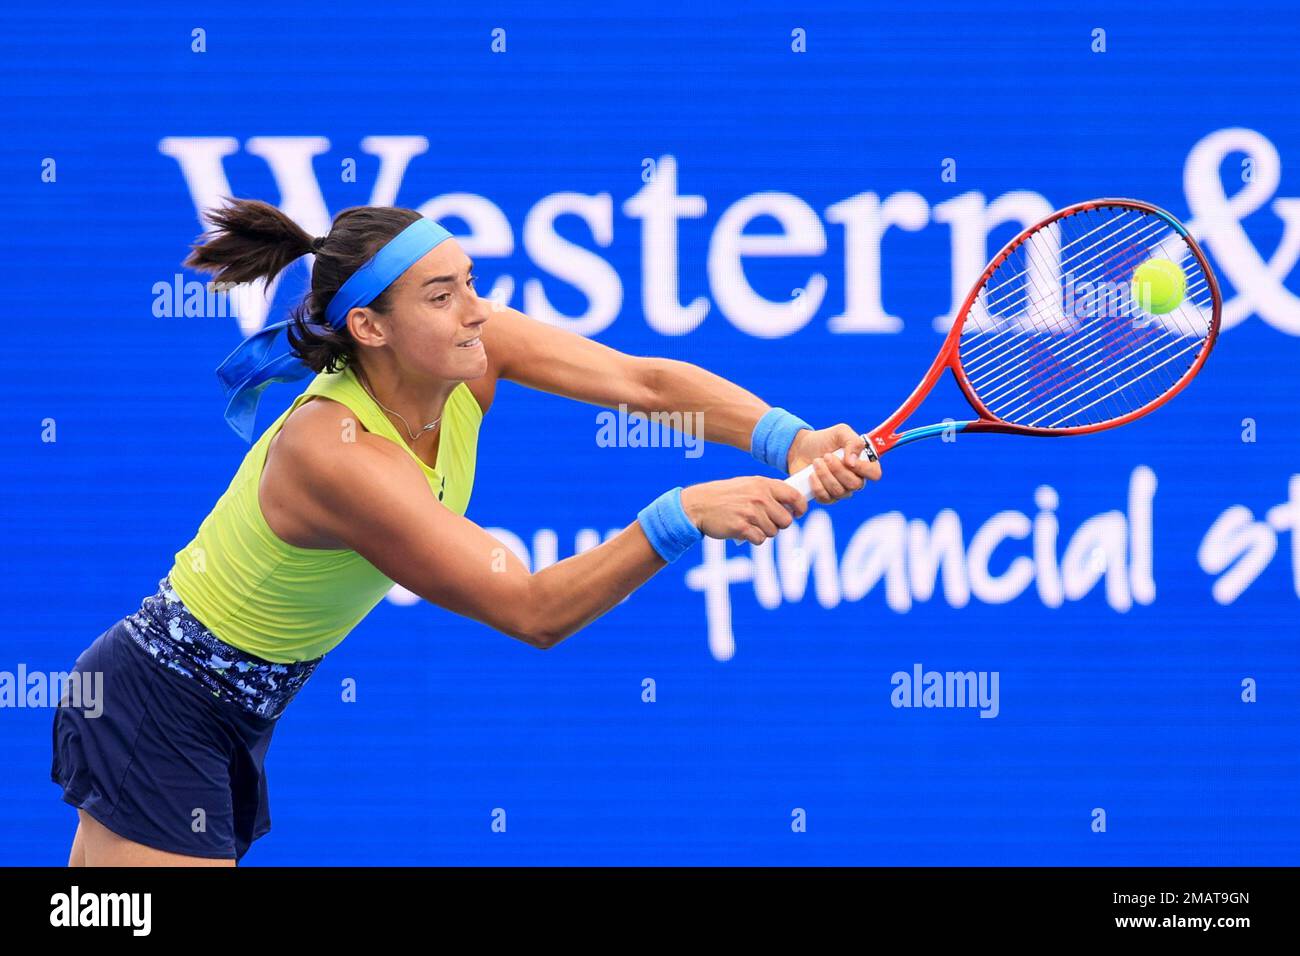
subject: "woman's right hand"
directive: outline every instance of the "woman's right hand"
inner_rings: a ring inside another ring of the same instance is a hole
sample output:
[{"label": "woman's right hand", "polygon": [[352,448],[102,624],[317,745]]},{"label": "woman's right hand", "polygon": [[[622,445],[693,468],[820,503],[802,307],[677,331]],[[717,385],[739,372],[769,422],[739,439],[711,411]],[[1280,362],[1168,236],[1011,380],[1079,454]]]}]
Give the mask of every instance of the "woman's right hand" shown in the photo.
[{"label": "woman's right hand", "polygon": [[785,481],[761,476],[750,476],[697,484],[683,489],[681,496],[682,507],[693,524],[705,535],[716,539],[744,541],[759,545],[790,525],[807,511],[807,501],[801,493]]}]

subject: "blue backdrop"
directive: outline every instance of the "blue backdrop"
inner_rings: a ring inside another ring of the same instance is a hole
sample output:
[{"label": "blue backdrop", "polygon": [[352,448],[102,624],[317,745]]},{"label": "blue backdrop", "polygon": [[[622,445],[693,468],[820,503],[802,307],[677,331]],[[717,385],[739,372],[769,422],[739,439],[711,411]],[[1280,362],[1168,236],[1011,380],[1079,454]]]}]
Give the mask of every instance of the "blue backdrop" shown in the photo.
[{"label": "blue backdrop", "polygon": [[[980,435],[923,443],[886,457],[882,482],[805,526],[806,578],[794,544],[697,548],[596,624],[545,655],[423,603],[387,600],[326,660],[283,718],[268,760],[274,827],[246,863],[1027,864],[1294,864],[1300,861],[1297,683],[1300,487],[1294,370],[1300,355],[1300,141],[1294,61],[1300,23],[1286,7],[1184,4],[1174,14],[1117,3],[886,10],[851,4],[795,11],[767,3],[670,7],[388,4],[383,12],[297,3],[25,8],[1,35],[6,343],[3,352],[2,673],[65,671],[92,639],[151,592],[232,476],[244,449],[224,424],[214,367],[268,307],[170,309],[201,211],[226,193],[279,203],[316,235],[341,208],[375,202],[422,208],[463,235],[486,293],[626,351],[692,360],[819,424],[875,425],[910,390],[937,348],[954,299],[994,247],[1043,210],[1102,195],[1136,196],[1170,209],[1202,240],[1225,288],[1224,332],[1201,377],[1168,409],[1118,432],[1056,443]],[[623,526],[661,489],[757,470],[734,449],[602,448],[595,409],[504,384],[483,428],[471,519],[499,531],[537,567]],[[0,863],[63,863],[76,821],[49,779],[49,707],[0,708]],[[894,674],[921,671],[997,673],[996,707],[897,708]],[[274,288],[268,311],[278,319],[308,279],[301,262]],[[955,391],[938,392],[922,419],[963,414]],[[264,403],[263,425],[297,393],[284,386]]]}]

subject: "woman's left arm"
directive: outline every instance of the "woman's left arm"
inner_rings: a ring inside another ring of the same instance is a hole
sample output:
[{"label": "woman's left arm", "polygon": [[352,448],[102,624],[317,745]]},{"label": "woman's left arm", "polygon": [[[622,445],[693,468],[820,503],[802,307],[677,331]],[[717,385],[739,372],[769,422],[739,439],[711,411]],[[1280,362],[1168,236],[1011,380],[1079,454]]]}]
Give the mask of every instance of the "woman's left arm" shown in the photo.
[{"label": "woman's left arm", "polygon": [[[670,359],[629,356],[585,337],[538,322],[510,307],[494,312],[482,331],[486,350],[498,377],[532,388],[608,408],[624,405],[630,413],[700,413],[704,439],[750,451],[754,427],[771,407],[756,395],[721,377],[692,364]],[[856,431],[845,423],[819,430],[800,430],[791,444],[786,471],[795,472],[818,457],[827,459],[827,474],[817,500],[834,500],[862,487],[864,479],[876,479],[880,476],[879,465],[857,457],[863,444]],[[844,461],[834,457],[835,450],[848,448]]]}]

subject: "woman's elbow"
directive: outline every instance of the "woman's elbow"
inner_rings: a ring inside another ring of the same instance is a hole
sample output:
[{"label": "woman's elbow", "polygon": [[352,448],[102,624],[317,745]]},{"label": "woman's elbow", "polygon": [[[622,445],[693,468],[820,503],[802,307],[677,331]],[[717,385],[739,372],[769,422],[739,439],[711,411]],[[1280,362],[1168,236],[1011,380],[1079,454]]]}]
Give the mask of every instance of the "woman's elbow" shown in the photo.
[{"label": "woman's elbow", "polygon": [[562,642],[581,628],[582,622],[574,620],[572,612],[576,595],[570,593],[549,576],[549,570],[527,576],[525,587],[511,595],[511,599],[501,603],[507,610],[507,620],[498,623],[498,628],[511,637],[540,650],[547,650]]},{"label": "woman's elbow", "polygon": [[553,618],[538,614],[529,614],[521,619],[499,628],[508,636],[540,650],[547,650],[555,646],[571,635],[575,629],[554,626]]}]

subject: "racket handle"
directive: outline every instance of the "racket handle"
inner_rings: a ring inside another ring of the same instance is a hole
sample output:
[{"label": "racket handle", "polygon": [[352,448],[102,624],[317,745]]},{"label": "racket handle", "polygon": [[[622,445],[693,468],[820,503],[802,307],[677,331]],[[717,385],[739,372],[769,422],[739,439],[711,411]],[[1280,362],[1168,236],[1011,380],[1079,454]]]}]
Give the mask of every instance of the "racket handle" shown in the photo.
[{"label": "racket handle", "polygon": [[[811,481],[814,469],[811,464],[784,480],[801,493],[808,500],[812,500]],[[861,455],[870,461],[875,462],[879,459],[869,435],[864,435],[865,447]],[[835,453],[836,457],[843,459],[846,450],[840,448]]]}]

